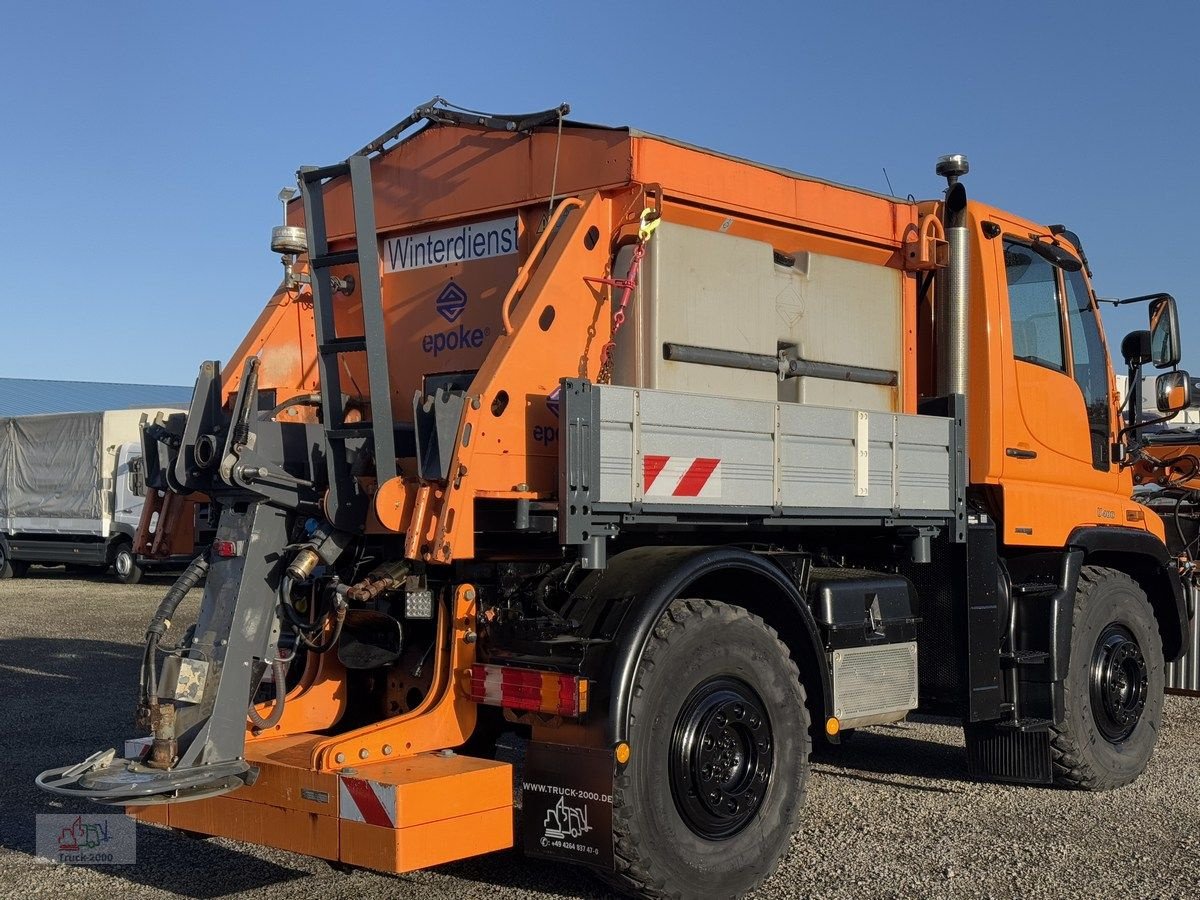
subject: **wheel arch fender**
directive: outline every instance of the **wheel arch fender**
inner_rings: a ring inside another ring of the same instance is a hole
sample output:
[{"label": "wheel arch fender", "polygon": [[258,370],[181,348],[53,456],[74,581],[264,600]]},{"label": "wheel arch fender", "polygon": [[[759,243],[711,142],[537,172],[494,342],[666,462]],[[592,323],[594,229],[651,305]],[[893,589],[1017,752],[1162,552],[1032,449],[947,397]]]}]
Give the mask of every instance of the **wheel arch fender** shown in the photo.
[{"label": "wheel arch fender", "polygon": [[1150,532],[1109,526],[1094,526],[1075,529],[1068,541],[1068,546],[1084,551],[1084,564],[1110,567],[1122,571],[1134,579],[1146,594],[1158,624],[1163,646],[1164,660],[1175,661],[1183,652],[1191,613],[1177,567],[1164,543]]},{"label": "wheel arch fender", "polygon": [[597,699],[607,700],[607,720],[595,723],[603,729],[602,743],[610,746],[628,739],[629,712],[636,673],[654,626],[672,602],[681,598],[701,598],[726,602],[743,608],[762,619],[777,632],[791,652],[809,697],[814,723],[832,707],[832,690],[823,643],[814,617],[797,584],[771,555],[756,553],[741,547],[708,546],[700,547],[640,547],[612,556],[606,568],[589,576],[574,593],[568,606],[571,617],[588,623],[593,636],[602,638],[603,653],[592,656],[584,668],[600,689]]},{"label": "wheel arch fender", "polygon": [[107,565],[113,565],[120,549],[124,546],[128,546],[132,553],[133,545],[133,539],[131,535],[123,531],[114,530],[108,539],[105,552],[105,560]]}]

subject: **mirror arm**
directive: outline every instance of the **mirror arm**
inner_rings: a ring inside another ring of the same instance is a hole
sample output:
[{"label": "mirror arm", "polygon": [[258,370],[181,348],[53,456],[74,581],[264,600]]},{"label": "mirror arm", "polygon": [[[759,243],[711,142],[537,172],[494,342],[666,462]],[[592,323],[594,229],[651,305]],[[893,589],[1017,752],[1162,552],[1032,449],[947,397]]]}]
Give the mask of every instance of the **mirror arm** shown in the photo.
[{"label": "mirror arm", "polygon": [[1128,372],[1128,390],[1126,420],[1126,428],[1118,433],[1118,440],[1125,431],[1136,431],[1138,424],[1138,418],[1142,404],[1142,373],[1140,364],[1130,364]]},{"label": "mirror arm", "polygon": [[[1119,441],[1124,434],[1131,432],[1136,432],[1142,428],[1167,422],[1177,417],[1183,411],[1180,410],[1165,416],[1145,421],[1133,426],[1127,426],[1120,431],[1117,436]],[[1136,433],[1134,438],[1137,439]]]},{"label": "mirror arm", "polygon": [[1136,303],[1149,302],[1160,299],[1174,299],[1171,294],[1161,292],[1122,299],[1112,300],[1105,299],[1103,302],[1109,303],[1115,306],[1119,306]]}]

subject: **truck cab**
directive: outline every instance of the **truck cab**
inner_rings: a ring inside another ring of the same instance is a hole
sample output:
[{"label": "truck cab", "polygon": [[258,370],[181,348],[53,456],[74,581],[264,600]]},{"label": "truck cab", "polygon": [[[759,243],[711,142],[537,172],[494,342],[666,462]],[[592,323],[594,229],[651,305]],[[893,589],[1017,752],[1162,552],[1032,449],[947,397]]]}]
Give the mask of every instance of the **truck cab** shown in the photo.
[{"label": "truck cab", "polygon": [[[972,483],[997,486],[1003,510],[1003,541],[1010,546],[1063,546],[1074,529],[1083,526],[1114,526],[1153,530],[1161,540],[1163,526],[1132,500],[1132,476],[1112,454],[1122,425],[1108,349],[1093,291],[1076,247],[1052,230],[981,204],[970,204],[978,294],[973,300],[971,331],[970,433],[969,450]],[[1035,243],[1054,248],[1053,254],[1038,254],[1033,248]]]}]

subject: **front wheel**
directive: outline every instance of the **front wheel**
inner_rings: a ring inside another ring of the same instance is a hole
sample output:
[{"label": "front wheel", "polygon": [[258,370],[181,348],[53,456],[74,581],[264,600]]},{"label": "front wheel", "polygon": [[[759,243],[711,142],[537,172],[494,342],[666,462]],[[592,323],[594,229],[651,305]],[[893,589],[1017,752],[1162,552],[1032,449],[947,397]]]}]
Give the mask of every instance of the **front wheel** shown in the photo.
[{"label": "front wheel", "polygon": [[7,545],[0,540],[0,579],[17,578],[24,577],[28,570],[29,565],[26,561],[12,560],[8,553]]},{"label": "front wheel", "polygon": [[113,559],[113,568],[117,578],[122,584],[136,584],[141,581],[144,570],[138,563],[136,556],[133,551],[131,545],[123,543],[117,549]]},{"label": "front wheel", "polygon": [[709,600],[677,600],[662,616],[650,637],[635,678],[630,713],[631,762],[618,774],[614,790],[614,827],[617,864],[615,884],[624,891],[651,897],[737,897],[755,888],[776,868],[795,831],[804,797],[811,744],[805,694],[796,665],[774,631],[744,609]]},{"label": "front wheel", "polygon": [[1064,689],[1064,722],[1052,735],[1056,784],[1090,790],[1107,790],[1131,783],[1145,770],[1161,730],[1165,680],[1161,640],[1153,612],[1142,589],[1125,573],[1106,567],[1084,566],[1075,598],[1069,669]]}]

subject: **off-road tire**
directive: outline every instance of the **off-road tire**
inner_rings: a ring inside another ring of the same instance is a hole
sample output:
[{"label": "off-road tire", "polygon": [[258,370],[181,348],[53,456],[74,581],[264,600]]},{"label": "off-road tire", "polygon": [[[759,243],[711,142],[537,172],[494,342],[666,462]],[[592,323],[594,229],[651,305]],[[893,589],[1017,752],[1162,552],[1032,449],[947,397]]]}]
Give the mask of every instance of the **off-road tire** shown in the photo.
[{"label": "off-road tire", "polygon": [[144,569],[140,566],[130,543],[122,542],[117,547],[114,553],[112,566],[115,577],[122,584],[131,585],[139,583],[144,575]]},{"label": "off-road tire", "polygon": [[[1069,668],[1064,687],[1064,722],[1051,731],[1055,784],[1065,787],[1096,791],[1116,788],[1132,782],[1145,770],[1157,740],[1162,721],[1165,675],[1161,639],[1156,620],[1143,590],[1127,574],[1109,567],[1083,566],[1075,596]],[[1100,640],[1112,626],[1133,637],[1143,658],[1145,670],[1144,704],[1129,735],[1113,739],[1105,734],[1096,717],[1105,715],[1101,704],[1098,710],[1093,689],[1094,666]]]},{"label": "off-road tire", "polygon": [[[622,892],[653,898],[721,898],[739,896],[759,886],[776,869],[796,829],[805,795],[811,745],[806,697],[797,666],[774,630],[742,608],[708,599],[675,600],[657,623],[647,643],[635,677],[630,708],[630,763],[618,772],[614,785],[613,808],[616,871],[605,879]],[[681,727],[695,698],[717,682],[750,687],[766,714],[771,748],[770,769],[752,818],[733,834],[713,840],[703,836],[684,817],[673,786],[672,764]]]}]

